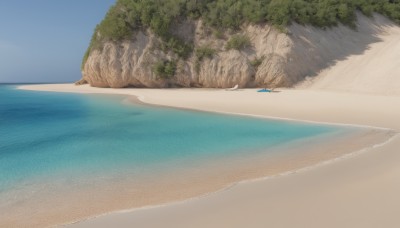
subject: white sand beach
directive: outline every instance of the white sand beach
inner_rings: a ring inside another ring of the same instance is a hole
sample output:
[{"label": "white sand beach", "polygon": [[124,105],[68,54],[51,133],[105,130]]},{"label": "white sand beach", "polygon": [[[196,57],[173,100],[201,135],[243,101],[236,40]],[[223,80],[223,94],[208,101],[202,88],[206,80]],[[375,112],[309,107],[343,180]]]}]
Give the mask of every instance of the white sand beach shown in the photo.
[{"label": "white sand beach", "polygon": [[[320,227],[400,227],[400,219],[398,215],[400,209],[400,135],[396,135],[387,143],[373,147],[347,157],[289,174],[253,181],[240,183],[230,188],[203,197],[161,206],[151,207],[122,212],[117,212],[69,225],[67,227],[195,227],[303,227],[307,228]],[[276,118],[283,118],[307,121],[368,126],[392,129],[400,133],[400,27],[389,27],[380,36],[381,41],[374,43],[362,54],[351,56],[337,62],[315,79],[307,81],[295,89],[279,89],[273,93],[257,93],[255,89],[242,89],[235,91],[227,91],[220,89],[120,89],[94,88],[87,86],[75,86],[70,84],[21,86],[21,89],[62,92],[120,94],[137,96],[144,103],[213,112],[230,113]]]}]

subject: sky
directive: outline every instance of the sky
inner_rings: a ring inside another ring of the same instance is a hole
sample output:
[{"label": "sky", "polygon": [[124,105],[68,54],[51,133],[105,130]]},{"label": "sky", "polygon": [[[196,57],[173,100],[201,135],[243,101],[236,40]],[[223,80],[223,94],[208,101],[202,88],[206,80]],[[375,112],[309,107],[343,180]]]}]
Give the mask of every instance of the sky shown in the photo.
[{"label": "sky", "polygon": [[15,83],[28,82],[32,83],[45,82],[71,82],[79,80],[81,77],[80,67],[82,58],[89,44],[93,32],[96,25],[102,20],[110,6],[114,4],[116,0],[4,0],[0,0],[0,83]]}]

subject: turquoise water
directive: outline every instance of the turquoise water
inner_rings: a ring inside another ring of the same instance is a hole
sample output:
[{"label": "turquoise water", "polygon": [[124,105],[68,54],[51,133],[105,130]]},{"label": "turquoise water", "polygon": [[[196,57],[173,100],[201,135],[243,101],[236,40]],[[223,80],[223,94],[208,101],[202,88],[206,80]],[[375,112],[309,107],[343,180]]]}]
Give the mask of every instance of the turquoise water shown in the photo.
[{"label": "turquoise water", "polygon": [[196,161],[206,162],[211,159],[222,159],[232,156],[251,156],[251,153],[268,153],[268,149],[294,141],[337,131],[335,127],[299,123],[258,119],[155,107],[136,104],[123,104],[125,97],[115,96],[71,94],[15,90],[15,85],[0,85],[0,192],[11,192],[22,187],[28,187],[32,184],[53,178],[67,183],[71,180],[80,179],[79,183],[88,183],[94,178],[104,178],[129,174],[133,177],[153,172],[168,172],[168,167],[184,166]]}]

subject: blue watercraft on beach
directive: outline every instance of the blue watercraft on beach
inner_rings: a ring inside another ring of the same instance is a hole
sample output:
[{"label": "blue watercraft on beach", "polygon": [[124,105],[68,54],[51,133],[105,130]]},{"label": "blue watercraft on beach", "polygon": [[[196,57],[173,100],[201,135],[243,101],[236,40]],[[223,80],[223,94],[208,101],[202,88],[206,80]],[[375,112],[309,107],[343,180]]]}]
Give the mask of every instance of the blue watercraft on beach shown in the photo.
[{"label": "blue watercraft on beach", "polygon": [[259,90],[256,92],[268,92],[268,93],[272,92],[272,90],[264,88],[264,89]]}]

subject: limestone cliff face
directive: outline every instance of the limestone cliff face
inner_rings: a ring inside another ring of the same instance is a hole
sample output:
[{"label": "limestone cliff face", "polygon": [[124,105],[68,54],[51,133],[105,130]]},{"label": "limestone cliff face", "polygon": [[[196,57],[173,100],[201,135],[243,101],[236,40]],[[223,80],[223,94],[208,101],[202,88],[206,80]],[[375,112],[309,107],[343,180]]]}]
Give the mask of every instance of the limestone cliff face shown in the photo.
[{"label": "limestone cliff face", "polygon": [[[357,31],[341,26],[326,30],[302,26],[295,24],[289,27],[287,32],[283,33],[268,25],[245,25],[238,34],[243,34],[249,37],[252,45],[244,50],[225,50],[226,43],[233,34],[224,33],[222,38],[216,38],[209,29],[204,26],[201,21],[186,22],[175,26],[170,30],[175,36],[194,44],[195,48],[207,45],[216,50],[216,54],[211,58],[205,58],[201,61],[197,60],[194,54],[186,60],[181,59],[177,61],[177,68],[175,76],[169,79],[160,79],[153,71],[154,64],[161,60],[179,59],[173,52],[164,53],[160,48],[161,40],[150,31],[138,31],[131,40],[118,43],[112,42],[105,43],[102,50],[95,50],[91,52],[83,69],[83,79],[79,83],[86,82],[95,87],[111,87],[115,88],[128,87],[203,87],[222,88],[231,87],[238,84],[242,87],[291,86],[333,64],[337,60],[353,54],[355,46],[366,49],[369,43],[376,42],[375,35],[381,25],[376,24],[374,20],[365,18],[359,15],[364,23],[368,24],[367,29]],[[259,60],[259,64],[254,64],[255,59]],[[355,50],[359,52],[363,50]]]}]

